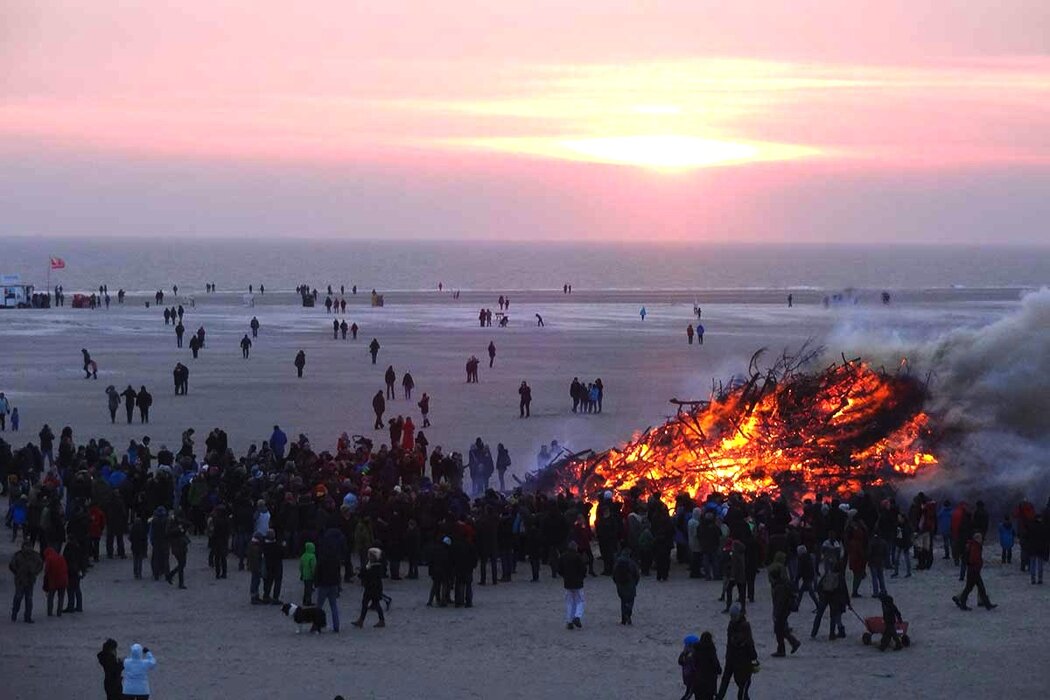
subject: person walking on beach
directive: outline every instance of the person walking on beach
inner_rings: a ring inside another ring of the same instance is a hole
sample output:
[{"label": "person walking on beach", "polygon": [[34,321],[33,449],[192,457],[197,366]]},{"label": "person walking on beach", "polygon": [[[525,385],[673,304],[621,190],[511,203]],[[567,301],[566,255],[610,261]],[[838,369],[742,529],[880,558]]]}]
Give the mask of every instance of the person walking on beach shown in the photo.
[{"label": "person walking on beach", "polygon": [[647,314],[646,307],[642,306],[639,313],[642,321],[644,322],[645,318]]},{"label": "person walking on beach", "polygon": [[189,538],[184,527],[177,517],[172,516],[168,522],[166,535],[169,549],[176,562],[176,567],[166,574],[167,584],[172,585],[176,575],[178,579],[178,588],[185,591],[184,574],[188,553]]},{"label": "person walking on beach", "polygon": [[121,401],[120,396],[113,385],[108,385],[105,391],[107,398],[107,406],[111,419],[111,423],[115,423],[115,417]]},{"label": "person walking on beach", "polygon": [[415,385],[413,377],[409,372],[405,372],[402,380],[402,384],[405,400],[411,400],[411,393]]},{"label": "person walking on beach", "polygon": [[705,330],[703,325],[697,322],[696,329],[696,333],[698,341],[698,344],[702,346],[704,343],[704,336]]},{"label": "person walking on beach", "polygon": [[121,394],[124,399],[127,423],[131,424],[137,399],[137,394],[133,387],[129,384],[125,390]]},{"label": "person walking on beach", "polygon": [[692,345],[694,337],[694,329],[692,323],[687,326],[686,332],[688,344]]},{"label": "person walking on beach", "polygon": [[173,370],[173,379],[174,385],[175,395],[180,395],[181,391],[181,380],[180,363],[177,363]]},{"label": "person walking on beach", "polygon": [[730,610],[730,621],[727,628],[727,638],[724,670],[717,696],[720,699],[725,697],[731,681],[735,681],[738,689],[737,700],[746,700],[749,696],[749,687],[758,662],[752,631],[744,611],[739,603],[734,603]]},{"label": "person walking on beach", "polygon": [[338,339],[339,327],[339,323],[338,319],[333,319],[332,325],[333,329],[333,340]]},{"label": "person walking on beach", "polygon": [[519,418],[526,418],[530,417],[530,409],[532,398],[531,389],[526,382],[523,380],[520,385],[518,391],[520,399],[519,402]]},{"label": "person walking on beach", "polygon": [[242,355],[243,359],[248,359],[252,342],[246,333],[240,341],[240,346],[242,351]]},{"label": "person walking on beach", "polygon": [[424,392],[420,400],[417,404],[421,411],[422,419],[423,417],[422,426],[424,428],[430,427],[429,415],[430,403],[430,398],[426,392]]},{"label": "person walking on beach", "polygon": [[196,333],[198,347],[204,349],[205,345],[206,332],[202,324],[198,329]]},{"label": "person walking on beach", "polygon": [[183,339],[185,328],[181,319],[175,327],[175,331],[176,337],[177,348],[183,348]]},{"label": "person walking on beach", "polygon": [[575,628],[582,628],[582,619],[584,612],[584,583],[586,575],[586,567],[579,553],[575,542],[570,542],[568,547],[558,560],[558,571],[562,577],[565,591],[565,614],[566,628],[571,631]]},{"label": "person walking on beach", "polygon": [[347,335],[349,327],[344,318],[340,324],[340,328],[341,336],[344,341],[347,339]]},{"label": "person walking on beach", "polygon": [[44,563],[40,555],[34,548],[32,543],[29,539],[25,539],[20,550],[13,555],[9,563],[9,569],[12,573],[14,578],[14,596],[11,613],[11,621],[16,622],[23,600],[24,604],[23,619],[25,623],[32,623],[33,596],[36,579],[43,569]]},{"label": "person walking on beach", "polygon": [[123,660],[123,692],[125,700],[148,700],[151,692],[148,674],[157,664],[155,657],[150,650],[137,643],[131,646],[130,656]]},{"label": "person walking on beach", "polygon": [[969,610],[967,600],[970,593],[976,586],[978,595],[978,605],[988,610],[994,609],[998,605],[991,602],[986,590],[981,573],[983,566],[983,537],[980,532],[975,532],[966,543],[963,555],[966,568],[966,583],[962,592],[951,600],[962,610]]},{"label": "person walking on beach", "polygon": [[625,545],[619,553],[615,563],[612,568],[612,579],[615,585],[621,608],[621,625],[632,625],[633,607],[635,601],[638,584],[641,576],[638,564],[632,559],[629,547]]},{"label": "person walking on beach", "polygon": [[189,341],[189,348],[191,351],[193,359],[198,359],[199,350],[201,346],[199,339],[197,335],[192,335]]},{"label": "person walking on beach", "polygon": [[391,364],[387,369],[384,376],[386,387],[386,398],[392,400],[396,398],[394,387],[396,380],[396,374]]},{"label": "person walking on beach", "polygon": [[254,315],[250,322],[250,328],[252,332],[252,337],[257,339],[258,335],[258,331],[260,327],[260,322]]},{"label": "person walking on beach", "polygon": [[385,401],[383,391],[381,390],[374,395],[372,402],[372,406],[376,417],[374,429],[381,430],[385,427],[383,421],[383,415],[385,411]]},{"label": "person walking on beach", "polygon": [[306,358],[304,350],[300,349],[296,355],[293,363],[297,371],[297,377],[302,379],[304,369],[306,362]]},{"label": "person walking on beach", "polygon": [[496,348],[494,344],[494,341],[490,341],[488,346],[489,366],[491,368],[493,367],[494,361],[496,354]]},{"label": "person walking on beach", "polygon": [[140,422],[144,424],[149,422],[149,411],[153,401],[152,395],[147,391],[146,387],[142,385],[136,397],[135,402],[139,409],[140,417]]},{"label": "person walking on beach", "polygon": [[[372,365],[376,365],[377,356],[381,346],[376,338],[373,338],[369,346],[369,350],[371,357],[371,361]],[[355,332],[355,339],[356,337],[356,330]]]},{"label": "person walking on beach", "polygon": [[92,361],[90,353],[84,348],[82,348],[83,368],[85,372],[85,379],[91,378],[92,372],[90,368]]},{"label": "person walking on beach", "polygon": [[104,690],[107,700],[120,700],[124,698],[122,685],[123,663],[117,656],[118,643],[112,639],[107,639],[104,643],[101,650],[97,655],[97,659],[104,672]]},{"label": "person walking on beach", "polygon": [[537,327],[544,327],[544,322],[542,316],[538,313],[536,313],[535,316],[537,320]]},{"label": "person walking on beach", "polygon": [[367,553],[367,562],[361,574],[361,579],[363,587],[361,609],[359,618],[351,623],[354,627],[362,628],[368,611],[373,608],[377,613],[380,620],[373,627],[380,628],[385,627],[385,619],[381,603],[383,596],[383,576],[382,551],[377,548],[368,548]]},{"label": "person walking on beach", "polygon": [[355,321],[350,327],[352,341],[357,339],[357,335],[359,328]]}]

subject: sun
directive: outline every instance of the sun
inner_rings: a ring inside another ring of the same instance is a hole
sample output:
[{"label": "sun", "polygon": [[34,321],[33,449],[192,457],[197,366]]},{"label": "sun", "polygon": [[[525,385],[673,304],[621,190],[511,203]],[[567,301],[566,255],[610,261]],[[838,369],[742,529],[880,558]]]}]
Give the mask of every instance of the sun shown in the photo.
[{"label": "sun", "polygon": [[820,154],[816,149],[792,144],[758,141],[744,141],[676,134],[623,135],[564,137],[520,137],[447,140],[447,145],[495,151],[529,157],[628,166],[662,172],[677,172],[703,168],[742,165],[761,162],[782,161],[816,157]]},{"label": "sun", "polygon": [[676,170],[742,163],[754,160],[759,156],[760,147],[754,144],[672,135],[646,135],[581,139],[564,141],[561,146],[587,160],[606,163],[630,165],[665,170]]}]

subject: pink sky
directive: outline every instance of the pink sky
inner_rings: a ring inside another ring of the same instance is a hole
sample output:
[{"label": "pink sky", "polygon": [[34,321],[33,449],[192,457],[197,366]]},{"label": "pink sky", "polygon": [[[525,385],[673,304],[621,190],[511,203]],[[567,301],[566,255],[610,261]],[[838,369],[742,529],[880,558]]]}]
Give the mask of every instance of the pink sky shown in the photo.
[{"label": "pink sky", "polygon": [[5,213],[0,233],[30,235],[168,234],[231,236],[252,235],[731,240],[1045,242],[1050,190],[1050,3],[1035,0],[901,1],[734,0],[473,2],[305,2],[189,0],[168,7],[111,0],[14,0],[0,7],[0,201]]}]

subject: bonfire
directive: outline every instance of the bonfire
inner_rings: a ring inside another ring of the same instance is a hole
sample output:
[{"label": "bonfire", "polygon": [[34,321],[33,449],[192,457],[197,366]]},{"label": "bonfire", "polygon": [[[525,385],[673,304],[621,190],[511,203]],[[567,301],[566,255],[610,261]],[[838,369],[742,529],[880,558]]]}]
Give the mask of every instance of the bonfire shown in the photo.
[{"label": "bonfire", "polygon": [[564,456],[529,479],[538,490],[569,490],[588,499],[605,490],[626,491],[636,487],[645,495],[657,493],[670,502],[682,491],[699,498],[712,492],[783,495],[795,500],[819,493],[845,495],[912,476],[938,462],[927,446],[933,443],[929,416],[922,410],[927,394],[926,383],[911,373],[905,360],[892,371],[873,367],[859,359],[838,361],[817,371],[806,371],[821,353],[804,349],[795,355],[784,354],[765,371],[757,369],[763,350],[753,355],[747,375],[713,387],[710,399],[699,401],[670,400],[679,410],[666,423],[638,434],[627,444],[597,454],[590,451]]}]

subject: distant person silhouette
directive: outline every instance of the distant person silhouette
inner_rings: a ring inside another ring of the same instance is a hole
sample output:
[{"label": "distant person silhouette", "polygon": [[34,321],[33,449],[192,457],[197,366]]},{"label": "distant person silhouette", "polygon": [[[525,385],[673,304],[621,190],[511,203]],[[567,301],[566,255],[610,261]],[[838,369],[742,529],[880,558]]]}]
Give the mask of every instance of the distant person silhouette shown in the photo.
[{"label": "distant person silhouette", "polygon": [[369,350],[371,357],[371,361],[372,365],[376,365],[377,356],[380,349],[380,345],[377,339],[374,337],[369,345]]},{"label": "distant person silhouette", "polygon": [[305,353],[301,348],[296,355],[294,361],[294,365],[297,371],[297,377],[302,378],[304,369],[306,362],[306,358]]}]

